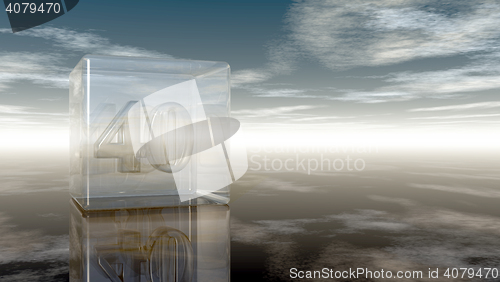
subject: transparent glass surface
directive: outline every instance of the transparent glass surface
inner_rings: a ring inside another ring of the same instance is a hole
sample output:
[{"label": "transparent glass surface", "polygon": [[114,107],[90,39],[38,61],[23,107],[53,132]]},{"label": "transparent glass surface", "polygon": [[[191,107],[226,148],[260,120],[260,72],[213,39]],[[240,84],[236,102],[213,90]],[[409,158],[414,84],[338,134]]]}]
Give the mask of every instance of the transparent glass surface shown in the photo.
[{"label": "transparent glass surface", "polygon": [[105,281],[209,281],[213,282],[230,280],[230,250],[229,205],[210,205],[131,209],[100,211],[85,211],[75,202],[71,200],[70,245],[70,281],[90,281],[94,282]]},{"label": "transparent glass surface", "polygon": [[228,64],[221,62],[98,56],[87,55],[79,62],[70,75],[70,192],[83,209],[90,210],[120,208],[187,205],[206,203],[226,204],[229,199],[229,185],[235,178],[229,161],[231,152],[226,140],[235,132],[234,123],[229,122],[230,100],[230,70]]}]

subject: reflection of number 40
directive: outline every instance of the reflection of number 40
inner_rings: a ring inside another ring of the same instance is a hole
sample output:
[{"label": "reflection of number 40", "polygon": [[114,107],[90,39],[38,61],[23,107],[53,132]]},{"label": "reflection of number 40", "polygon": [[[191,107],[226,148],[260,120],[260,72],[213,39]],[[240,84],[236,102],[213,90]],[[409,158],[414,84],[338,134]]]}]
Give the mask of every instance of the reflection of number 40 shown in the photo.
[{"label": "reflection of number 40", "polygon": [[[148,172],[145,166],[151,166],[158,170],[169,173],[178,171],[184,168],[189,162],[193,146],[193,131],[183,131],[185,136],[178,136],[174,134],[164,134],[158,137],[160,142],[155,142],[155,147],[145,145],[135,153],[133,147],[128,115],[129,110],[139,101],[130,101],[119,111],[94,144],[95,154],[96,158],[118,158],[118,171],[125,173],[131,173]],[[190,115],[185,108],[176,103],[165,103],[155,108],[150,115],[150,117],[142,100],[141,103],[147,126],[146,130],[149,134],[149,140],[155,138],[152,132],[167,132],[174,129],[179,125],[186,125],[191,123]],[[147,161],[140,161],[140,159],[147,159]]]}]

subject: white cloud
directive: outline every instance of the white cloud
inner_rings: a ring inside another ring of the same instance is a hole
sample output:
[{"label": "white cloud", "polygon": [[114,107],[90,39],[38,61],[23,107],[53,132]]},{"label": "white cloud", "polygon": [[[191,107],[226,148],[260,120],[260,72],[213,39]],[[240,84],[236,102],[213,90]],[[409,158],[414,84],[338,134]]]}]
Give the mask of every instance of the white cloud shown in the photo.
[{"label": "white cloud", "polygon": [[59,88],[63,89],[68,88],[69,83],[69,79],[65,75],[59,74],[52,74],[48,73],[44,74],[32,73],[0,73],[0,79],[3,81],[0,84],[0,91],[11,87],[10,83],[25,81],[30,81],[31,83],[39,85],[45,87]]},{"label": "white cloud", "polygon": [[458,115],[444,116],[440,116],[420,117],[415,117],[409,119],[466,119],[473,118],[496,117],[500,116],[500,114],[473,114],[471,115]]},{"label": "white cloud", "polygon": [[314,233],[305,228],[308,224],[322,222],[327,222],[331,221],[330,219],[325,217],[319,218],[284,219],[280,220],[256,220],[249,223],[245,222],[233,217],[231,219],[231,240],[237,242],[255,245],[262,244],[271,245],[279,242],[284,243],[286,239],[282,236],[295,235],[304,235]]},{"label": "white cloud", "polygon": [[239,242],[247,244],[262,244],[266,242],[267,232],[263,227],[257,224],[251,223],[245,223],[241,221],[236,218],[232,217],[231,220],[231,240],[235,242]]},{"label": "white cloud", "polygon": [[439,173],[441,172],[435,173],[428,173],[410,172],[406,172],[413,175],[415,175],[428,176],[446,178],[459,179],[464,179],[485,180],[496,180],[496,181],[500,180],[500,176],[484,175],[476,175],[469,173],[468,174],[462,173],[461,174],[457,173]]},{"label": "white cloud", "polygon": [[268,62],[263,67],[251,69],[239,70],[232,73],[232,86],[236,88],[244,87],[246,84],[259,83],[266,81],[277,75],[287,75],[293,72],[296,68],[296,63],[298,55],[296,47],[288,41],[275,41],[267,45],[267,52]]},{"label": "white cloud", "polygon": [[337,97],[331,97],[331,100],[346,101],[365,103],[379,103],[391,101],[405,101],[415,99],[416,95],[411,93],[399,91],[390,91],[378,90],[380,91],[374,90],[376,91],[343,91],[348,92]]},{"label": "white cloud", "polygon": [[306,185],[294,182],[285,181],[274,179],[269,179],[264,181],[255,187],[255,193],[261,195],[262,192],[267,193],[267,192],[282,191],[292,192],[305,193],[321,192],[320,188],[324,187],[322,186]]},{"label": "white cloud", "polygon": [[304,225],[320,221],[324,221],[324,219],[316,220],[318,219],[292,219],[288,220],[259,220],[254,222],[262,226],[265,231],[275,235],[279,235],[306,234],[311,232],[304,228]]},{"label": "white cloud", "polygon": [[413,73],[406,72],[395,75],[394,78],[387,79],[387,82],[397,84],[388,89],[395,88],[411,93],[415,93],[423,95],[427,95],[432,94],[436,96],[456,93],[473,92],[500,88],[500,65],[500,58],[496,57],[485,57],[476,60],[472,63],[460,68],[438,71],[433,71]]},{"label": "white cloud", "polygon": [[359,66],[370,66],[392,64],[419,58],[446,56],[468,52],[491,50],[495,48],[497,42],[491,41],[500,35],[500,31],[496,29],[500,22],[500,7],[495,2],[471,4],[459,12],[460,16],[450,16],[439,10],[439,3],[420,1],[358,1],[346,0],[340,1],[324,0],[318,1],[302,1],[292,5],[287,15],[287,26],[291,32],[289,36],[304,54],[320,62],[330,69],[344,69]]},{"label": "white cloud", "polygon": [[19,106],[9,105],[0,105],[0,114],[23,114],[30,113],[27,111],[34,108],[31,107]]},{"label": "white cloud", "polygon": [[260,97],[279,98],[315,98],[318,96],[305,94],[306,90],[296,89],[270,89],[256,88],[252,88],[250,92],[257,93],[252,96],[256,97]]},{"label": "white cloud", "polygon": [[436,107],[418,108],[408,110],[409,112],[413,112],[446,111],[455,111],[459,110],[480,109],[486,109],[500,107],[500,101],[491,101],[489,102],[471,103],[467,104],[455,105],[444,106]]},{"label": "white cloud", "polygon": [[[57,53],[52,51],[38,52],[0,52],[0,91],[7,89],[13,83],[23,81],[30,81],[31,83],[45,87],[51,87],[67,89],[69,84],[68,79],[69,73],[71,69],[64,66],[65,62],[62,58],[57,49]],[[35,28],[12,34],[10,29],[0,29],[0,33],[6,33],[6,36],[22,36],[49,40],[52,45],[72,54],[82,56],[86,54],[123,56],[154,57],[171,58],[171,56],[166,54],[142,48],[124,45],[114,44],[110,40],[92,32],[79,32],[64,28],[43,27],[39,28]]]},{"label": "white cloud", "polygon": [[[415,124],[422,125],[431,125],[433,126],[429,128],[439,129],[438,125],[448,126],[452,126],[456,125],[456,127],[464,128],[465,125],[470,124],[469,131],[473,128],[477,128],[481,126],[486,126],[488,131],[491,132],[491,126],[494,125],[500,125],[500,121],[491,120],[461,119],[460,120],[448,121],[441,121],[423,122],[417,123]],[[482,135],[481,138],[485,138],[489,135]]]},{"label": "white cloud", "polygon": [[5,264],[6,263],[18,262],[27,260],[26,254],[29,253],[29,260],[34,261],[42,261],[67,260],[69,256],[68,235],[58,236],[51,236],[43,235],[39,230],[23,231],[15,231],[12,225],[7,225],[10,219],[6,215],[0,214],[0,243],[0,261]]},{"label": "white cloud", "polygon": [[38,73],[43,72],[49,70],[56,71],[55,63],[61,61],[57,56],[50,54],[46,54],[27,52],[6,52],[4,51],[0,53],[1,62],[0,60],[0,73]]},{"label": "white cloud", "polygon": [[362,230],[379,230],[389,232],[394,232],[406,230],[411,228],[411,226],[405,223],[391,221],[389,218],[391,216],[386,212],[374,210],[359,210],[355,213],[346,213],[338,215],[333,215],[329,216],[330,219],[341,220],[344,224],[347,227],[337,232],[346,233],[353,233],[358,232]]},{"label": "white cloud", "polygon": [[[352,90],[346,91],[338,100],[363,102],[368,103],[395,101],[405,101],[414,99],[427,97],[442,98],[457,98],[464,97],[474,92],[496,89],[500,88],[500,57],[479,57],[474,62],[459,68],[436,71],[412,72],[393,73],[384,79],[388,86],[376,88],[371,91],[360,92]],[[436,107],[429,110],[456,110],[472,108],[489,108],[498,107],[498,104],[485,102],[483,103],[473,103],[468,106],[459,107],[452,106]],[[426,111],[421,109],[413,109],[412,111]]]},{"label": "white cloud", "polygon": [[6,105],[0,104],[0,134],[5,136],[0,141],[0,143],[6,144],[5,142],[19,143],[12,139],[16,139],[14,132],[18,132],[24,130],[28,130],[32,133],[35,131],[31,130],[35,127],[39,130],[49,131],[54,128],[60,128],[60,127],[68,124],[68,113],[55,113],[39,112],[37,108],[13,105]]},{"label": "white cloud", "polygon": [[[67,67],[66,58],[71,55],[82,56],[89,53],[104,55],[137,56],[170,58],[171,56],[158,52],[136,47],[116,44],[105,38],[93,32],[80,32],[64,28],[43,27],[26,30],[18,33],[12,34],[10,29],[0,29],[0,33],[5,33],[4,37],[13,37],[20,36],[33,38],[32,41],[39,43],[44,40],[49,41],[50,50],[34,52],[15,51],[11,52],[4,51],[0,52],[0,92],[4,92],[17,84],[23,83],[25,85],[29,83],[43,87],[68,89],[70,68]],[[7,129],[12,132],[2,132],[11,139],[18,139],[22,136],[15,137],[12,131],[25,130],[36,126],[40,129],[60,128],[67,125],[67,113],[52,113],[36,112],[33,108],[11,105],[0,105],[0,114],[6,114],[0,117],[0,128],[3,130]],[[53,102],[61,99],[52,95],[50,98],[41,96],[36,100]]]},{"label": "white cloud", "polygon": [[59,116],[67,116],[67,114],[65,113],[52,113],[38,112],[30,111],[36,109],[32,107],[21,106],[11,105],[6,105],[0,104],[0,114],[6,114],[27,115],[38,115]]},{"label": "white cloud", "polygon": [[440,185],[432,184],[427,184],[411,183],[407,185],[413,188],[426,189],[447,192],[463,194],[480,197],[491,198],[500,198],[500,189],[493,189],[477,187],[471,188],[467,187],[453,186]]},{"label": "white cloud", "polygon": [[60,101],[61,99],[61,97],[56,97],[58,98],[41,98],[37,100],[42,101],[50,101],[48,102]]},{"label": "white cloud", "polygon": [[240,85],[239,88],[246,90],[251,93],[253,97],[266,98],[292,98],[305,99],[312,98],[310,99],[333,100],[345,100],[341,97],[337,97],[331,96],[327,94],[312,94],[310,93],[318,92],[323,89],[305,89],[283,88],[271,88],[267,86],[266,87],[262,86],[258,87],[253,86],[251,87],[244,85]]},{"label": "white cloud", "polygon": [[328,121],[340,119],[349,119],[356,118],[353,116],[319,116],[315,117],[310,117],[298,118],[294,118],[290,121],[295,122],[311,122]]},{"label": "white cloud", "polygon": [[[70,70],[64,67],[60,66],[61,62],[60,58],[54,55],[45,53],[21,52],[0,52],[0,91],[9,88],[9,84],[18,81],[26,80],[45,87],[68,88],[68,74]],[[66,75],[61,74],[65,71]]]},{"label": "white cloud", "polygon": [[[91,53],[97,55],[133,56],[148,57],[156,57],[171,58],[171,56],[158,52],[136,47],[111,43],[110,40],[95,33],[89,32],[80,32],[65,28],[43,27],[25,30],[14,34],[17,36],[23,36],[39,38],[50,40],[54,45],[69,51],[80,52],[86,54]],[[11,31],[7,29],[0,29],[0,32],[5,33],[10,33]]]},{"label": "white cloud", "polygon": [[[425,97],[444,98],[456,98],[465,97],[471,93],[482,91],[491,90],[500,88],[500,56],[476,56],[472,62],[464,66],[447,70],[392,73],[382,80],[389,85],[373,89],[374,90],[362,92],[351,90],[347,91],[339,100],[355,101],[372,103],[374,102],[403,101]],[[465,105],[458,105],[427,108],[411,109],[410,112],[452,110],[481,109],[499,107],[499,103],[495,101],[489,102],[473,103]]]},{"label": "white cloud", "polygon": [[236,71],[231,74],[231,82],[232,86],[237,88],[242,86],[243,85],[251,83],[259,83],[268,80],[271,76],[271,75],[267,70],[261,69],[248,69],[246,70],[242,70]]},{"label": "white cloud", "polygon": [[402,206],[411,207],[416,205],[416,203],[410,200],[402,198],[398,198],[388,197],[376,195],[368,195],[367,198],[368,198],[375,201],[387,203],[391,203],[398,204]]},{"label": "white cloud", "polygon": [[47,281],[54,277],[68,272],[67,262],[69,258],[69,235],[52,236],[43,234],[40,230],[18,230],[12,225],[11,218],[0,212],[0,265],[29,263],[34,264],[45,264],[47,269],[39,270],[24,269],[20,271],[8,271],[8,269],[1,274],[2,281],[35,281],[40,279]]},{"label": "white cloud", "polygon": [[[374,210],[358,210],[316,218],[311,218],[276,220],[259,220],[248,223],[232,218],[232,240],[251,245],[265,245],[263,249],[267,254],[266,274],[280,277],[292,267],[303,269],[317,269],[318,265],[341,270],[351,265],[373,269],[383,269],[395,273],[402,269],[427,271],[429,265],[444,267],[454,267],[458,265],[465,267],[494,267],[499,261],[498,237],[500,230],[497,217],[481,214],[472,214],[426,206],[408,199],[369,195],[370,199],[378,202],[398,204],[402,207],[403,211],[393,212]],[[299,254],[305,238],[310,241],[316,238],[331,238],[318,254],[313,255],[314,259],[305,259]],[[340,234],[359,233],[365,240],[350,240],[349,235],[339,238]],[[391,243],[377,243],[377,238],[383,238]],[[345,228],[337,228],[336,222],[343,224]],[[363,246],[370,241],[374,246]],[[324,228],[319,229],[316,224],[320,224]],[[484,258],[478,262],[475,258]],[[290,261],[294,262],[292,266],[288,265]],[[274,263],[278,261],[287,263]]]},{"label": "white cloud", "polygon": [[388,85],[371,90],[344,90],[337,96],[313,95],[300,90],[249,89],[259,97],[305,98],[370,103],[405,101],[426,97],[447,98],[463,97],[471,92],[488,90],[500,88],[500,55],[497,47],[500,42],[500,31],[496,27],[500,25],[500,5],[494,1],[478,2],[453,1],[453,14],[449,5],[422,0],[404,1],[397,1],[305,0],[292,4],[285,18],[285,29],[289,32],[284,40],[275,42],[270,46],[269,58],[270,62],[283,61],[282,71],[271,71],[269,65],[263,68],[237,72],[237,85],[241,86],[245,83],[260,83],[276,75],[289,73],[295,69],[298,58],[305,58],[317,62],[334,71],[349,69],[364,66],[375,66],[392,65],[417,59],[469,55],[472,61],[464,66],[446,70],[396,73],[381,77]]},{"label": "white cloud", "polygon": [[[278,107],[272,108],[268,108],[246,109],[242,110],[232,111],[232,115],[236,116],[243,119],[246,118],[252,118],[265,117],[273,116],[288,115],[286,116],[294,115],[298,115],[294,112],[299,111],[309,110],[319,108],[323,106],[303,105],[298,106]],[[303,115],[305,114],[298,114]]]}]

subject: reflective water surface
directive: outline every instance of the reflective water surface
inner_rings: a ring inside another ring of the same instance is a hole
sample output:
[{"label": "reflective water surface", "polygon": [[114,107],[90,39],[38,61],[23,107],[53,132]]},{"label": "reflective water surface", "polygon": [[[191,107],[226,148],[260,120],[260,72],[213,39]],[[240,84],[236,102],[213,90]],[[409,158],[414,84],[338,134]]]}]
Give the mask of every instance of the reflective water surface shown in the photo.
[{"label": "reflective water surface", "polygon": [[[412,152],[365,156],[366,169],[362,171],[293,171],[253,170],[257,167],[251,163],[249,173],[231,188],[231,201],[229,205],[146,209],[83,212],[73,205],[68,194],[67,157],[64,153],[48,152],[33,154],[12,152],[3,155],[0,173],[2,177],[0,204],[0,281],[70,281],[84,281],[88,277],[93,281],[180,281],[236,281],[252,279],[256,281],[290,281],[290,268],[305,270],[364,268],[374,270],[397,271],[439,269],[443,273],[446,268],[500,268],[500,166],[497,153],[474,154],[461,152],[422,154]],[[446,278],[441,275],[438,279],[421,278],[417,281],[495,281],[495,279]],[[285,158],[290,156],[268,156],[272,158]]]}]

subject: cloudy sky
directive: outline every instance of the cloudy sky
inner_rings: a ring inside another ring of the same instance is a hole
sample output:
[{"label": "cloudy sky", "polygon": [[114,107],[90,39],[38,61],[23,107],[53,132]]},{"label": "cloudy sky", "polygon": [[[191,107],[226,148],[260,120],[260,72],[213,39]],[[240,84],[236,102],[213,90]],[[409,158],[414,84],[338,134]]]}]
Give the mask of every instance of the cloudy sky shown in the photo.
[{"label": "cloudy sky", "polygon": [[68,130],[68,74],[84,54],[118,55],[227,61],[232,67],[232,114],[242,121],[247,134],[262,142],[298,142],[302,143],[369,140],[380,145],[468,147],[498,146],[500,123],[500,100],[497,96],[500,84],[500,5],[495,1],[358,1],[354,0],[269,1],[150,1],[146,3],[134,1],[83,1],[68,14],[40,27],[12,34],[6,14],[0,13],[0,142],[4,148],[15,146],[66,145]]}]

